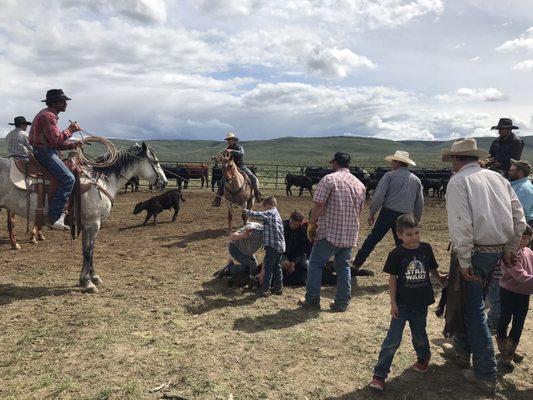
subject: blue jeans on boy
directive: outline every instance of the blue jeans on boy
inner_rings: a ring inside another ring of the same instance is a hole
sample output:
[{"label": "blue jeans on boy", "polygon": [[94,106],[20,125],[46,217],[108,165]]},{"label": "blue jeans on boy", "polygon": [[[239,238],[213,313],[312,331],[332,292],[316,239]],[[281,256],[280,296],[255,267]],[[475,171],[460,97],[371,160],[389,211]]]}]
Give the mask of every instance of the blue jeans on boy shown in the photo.
[{"label": "blue jeans on boy", "polygon": [[273,248],[269,246],[265,246],[265,255],[263,265],[265,272],[264,279],[261,291],[265,293],[270,291],[271,284],[274,291],[278,291],[282,290],[283,286],[283,275],[281,265],[281,260],[283,253],[278,252]]},{"label": "blue jeans on boy", "polygon": [[[454,336],[454,347],[457,352],[468,357],[473,354],[473,367],[475,375],[480,379],[492,381],[496,379],[496,362],[492,340],[484,310],[485,308],[483,296],[483,283],[479,280],[474,281],[466,281],[467,289],[467,301],[463,310],[466,333],[456,333]],[[487,279],[497,264],[501,257],[501,253],[474,253],[472,256],[472,264],[475,275],[483,279]]]},{"label": "blue jeans on boy", "polygon": [[494,278],[490,280],[487,297],[489,302],[490,308],[488,314],[488,321],[489,329],[495,331],[497,328],[500,316],[501,309],[500,304],[500,295],[499,276],[498,278]]},{"label": "blue jeans on boy", "polygon": [[322,280],[322,272],[325,265],[332,256],[335,256],[335,269],[337,276],[337,285],[336,290],[335,303],[338,307],[345,308],[347,307],[351,298],[351,271],[350,266],[351,248],[345,248],[337,247],[329,243],[326,239],[315,241],[310,255],[305,298],[307,303],[317,305],[320,303],[320,292]]},{"label": "blue jeans on boy", "polygon": [[57,221],[64,211],[65,206],[74,186],[75,178],[71,171],[67,168],[59,156],[59,152],[53,148],[35,147],[33,149],[34,155],[38,162],[50,172],[58,181],[58,187],[53,197],[49,202],[47,216],[49,222],[53,222]]},{"label": "blue jeans on boy", "polygon": [[422,363],[429,360],[431,356],[428,337],[426,331],[426,326],[428,307],[414,308],[410,308],[406,305],[398,304],[398,318],[392,318],[387,335],[382,345],[378,361],[374,369],[374,375],[385,380],[388,376],[394,356],[401,343],[404,329],[406,322],[409,322],[412,337],[412,341],[417,357],[417,361]]},{"label": "blue jeans on boy", "polygon": [[402,242],[398,237],[396,233],[396,220],[404,213],[391,210],[386,208],[382,208],[378,216],[370,233],[366,238],[363,244],[357,253],[354,262],[355,266],[362,266],[377,244],[382,240],[389,230],[392,230],[393,236],[396,246],[399,246]]}]

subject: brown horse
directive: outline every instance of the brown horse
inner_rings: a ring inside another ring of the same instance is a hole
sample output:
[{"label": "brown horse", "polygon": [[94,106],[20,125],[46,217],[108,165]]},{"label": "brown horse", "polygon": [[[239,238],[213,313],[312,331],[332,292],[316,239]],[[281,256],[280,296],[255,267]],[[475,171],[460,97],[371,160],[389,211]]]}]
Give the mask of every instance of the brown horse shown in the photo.
[{"label": "brown horse", "polygon": [[[14,234],[15,220],[15,216],[16,215],[7,210],[7,227],[12,249],[17,250],[21,248],[16,239]],[[33,227],[31,231],[30,242],[35,244],[39,241],[45,240],[45,238],[41,231],[34,222]]]},{"label": "brown horse", "polygon": [[[236,166],[230,153],[224,152],[220,157],[220,161],[225,182],[224,187],[224,197],[228,202],[228,233],[231,233],[232,229],[233,209],[239,206],[243,209],[252,209],[254,204],[254,195],[250,179],[241,171]],[[243,210],[242,214],[243,224],[246,224],[248,219]]]}]

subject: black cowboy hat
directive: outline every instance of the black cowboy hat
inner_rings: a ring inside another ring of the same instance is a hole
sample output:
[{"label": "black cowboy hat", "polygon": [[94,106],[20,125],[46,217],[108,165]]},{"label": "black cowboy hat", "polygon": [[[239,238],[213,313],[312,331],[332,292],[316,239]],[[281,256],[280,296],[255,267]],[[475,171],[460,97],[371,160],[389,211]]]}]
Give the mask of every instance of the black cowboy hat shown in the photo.
[{"label": "black cowboy hat", "polygon": [[494,126],[490,129],[492,130],[503,129],[519,129],[519,127],[513,125],[513,123],[511,119],[507,118],[501,118],[499,121],[497,126]]},{"label": "black cowboy hat", "polygon": [[65,95],[62,89],[51,89],[47,91],[45,100],[41,100],[41,102],[55,102],[71,100],[70,98]]},{"label": "black cowboy hat", "polygon": [[336,162],[342,167],[347,166],[350,164],[351,158],[349,154],[341,152],[337,152],[334,156],[330,163]]},{"label": "black cowboy hat", "polygon": [[14,118],[14,122],[13,123],[9,123],[9,125],[19,126],[22,125],[31,125],[31,123],[27,121],[26,120],[24,116],[18,116]]}]

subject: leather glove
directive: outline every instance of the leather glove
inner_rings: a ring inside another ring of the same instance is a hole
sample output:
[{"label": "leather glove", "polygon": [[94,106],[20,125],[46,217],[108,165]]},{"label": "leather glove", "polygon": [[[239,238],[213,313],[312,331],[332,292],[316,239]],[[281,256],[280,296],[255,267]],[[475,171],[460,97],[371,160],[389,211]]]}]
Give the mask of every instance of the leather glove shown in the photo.
[{"label": "leather glove", "polygon": [[315,240],[316,232],[317,228],[317,224],[309,224],[307,230],[307,236],[309,241],[312,242]]}]

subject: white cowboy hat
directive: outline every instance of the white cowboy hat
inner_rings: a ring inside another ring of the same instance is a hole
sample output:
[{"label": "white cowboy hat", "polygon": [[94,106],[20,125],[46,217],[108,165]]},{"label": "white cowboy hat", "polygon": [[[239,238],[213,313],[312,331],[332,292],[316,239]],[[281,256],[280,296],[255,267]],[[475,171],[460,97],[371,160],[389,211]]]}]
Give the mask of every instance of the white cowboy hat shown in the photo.
[{"label": "white cowboy hat", "polygon": [[240,139],[234,134],[236,133],[230,132],[229,131],[226,135],[226,136],[224,140],[225,140],[233,139],[237,141]]},{"label": "white cowboy hat", "polygon": [[394,160],[395,161],[399,161],[407,164],[412,166],[416,166],[416,162],[409,158],[409,153],[405,151],[398,150],[392,155],[390,155],[385,158],[386,159],[384,160],[389,162]]},{"label": "white cowboy hat", "polygon": [[480,159],[485,159],[490,157],[490,153],[482,149],[478,149],[476,140],[472,138],[459,140],[453,143],[451,149],[442,149],[442,162],[451,162],[451,156],[472,156],[477,157]]}]

